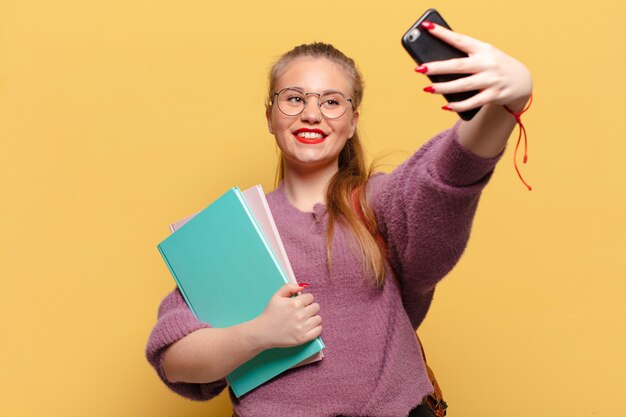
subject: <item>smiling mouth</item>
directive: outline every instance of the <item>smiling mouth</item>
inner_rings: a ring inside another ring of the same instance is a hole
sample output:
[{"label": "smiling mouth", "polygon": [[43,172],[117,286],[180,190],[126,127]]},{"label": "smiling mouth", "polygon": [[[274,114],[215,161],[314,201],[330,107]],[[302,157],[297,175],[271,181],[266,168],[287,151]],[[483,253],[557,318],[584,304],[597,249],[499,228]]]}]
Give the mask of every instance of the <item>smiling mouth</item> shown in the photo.
[{"label": "smiling mouth", "polygon": [[297,129],[293,134],[296,139],[300,142],[306,144],[318,144],[322,142],[326,139],[327,135],[322,131],[318,129],[310,130],[312,129]]}]

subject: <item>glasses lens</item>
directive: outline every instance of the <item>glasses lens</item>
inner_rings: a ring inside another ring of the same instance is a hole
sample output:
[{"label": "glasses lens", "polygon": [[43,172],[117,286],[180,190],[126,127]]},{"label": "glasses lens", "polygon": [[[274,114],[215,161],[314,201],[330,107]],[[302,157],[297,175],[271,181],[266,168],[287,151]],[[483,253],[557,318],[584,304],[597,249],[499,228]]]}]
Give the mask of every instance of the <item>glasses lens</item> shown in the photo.
[{"label": "glasses lens", "polygon": [[288,88],[281,91],[278,95],[277,100],[277,104],[279,108],[284,114],[289,115],[296,115],[300,113],[304,109],[306,101],[306,95],[301,91],[297,90]]},{"label": "glasses lens", "polygon": [[328,118],[337,118],[341,116],[346,112],[348,105],[348,101],[342,93],[336,92],[328,92],[323,94],[320,98],[320,108],[323,115]]}]

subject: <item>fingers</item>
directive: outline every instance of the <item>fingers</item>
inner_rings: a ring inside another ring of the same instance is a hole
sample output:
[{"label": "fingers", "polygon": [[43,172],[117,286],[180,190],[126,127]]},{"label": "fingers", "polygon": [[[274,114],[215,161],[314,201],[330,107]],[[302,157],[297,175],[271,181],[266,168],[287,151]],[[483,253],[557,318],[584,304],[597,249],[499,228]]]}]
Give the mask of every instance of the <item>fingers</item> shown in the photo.
[{"label": "fingers", "polygon": [[478,91],[476,95],[462,101],[449,103],[444,109],[458,112],[462,112],[490,104],[505,105],[509,106],[525,102],[532,92],[532,81],[529,70],[520,62],[490,44],[479,41],[468,36],[456,33],[436,24],[422,26],[427,29],[435,36],[455,47],[467,53],[468,57],[432,62],[419,66],[416,71],[431,77],[446,74],[464,74],[465,76],[451,81],[434,83],[423,90],[435,94],[450,94]]},{"label": "fingers", "polygon": [[483,43],[471,37],[450,30],[440,25],[429,22],[425,22],[421,25],[423,29],[427,29],[431,34],[458,49],[469,54],[473,53],[482,47]]},{"label": "fingers", "polygon": [[449,102],[444,108],[451,111],[457,112],[462,112],[483,106],[493,101],[493,94],[489,91],[483,91],[479,93],[466,100],[455,102]]},{"label": "fingers", "polygon": [[470,76],[461,78],[455,80],[442,83],[434,83],[428,87],[424,88],[424,92],[429,92],[435,94],[447,94],[471,91],[479,90],[483,90],[490,87],[489,80],[482,73]]},{"label": "fingers", "polygon": [[308,324],[312,327],[309,328],[311,329],[306,332],[304,337],[308,341],[312,340],[320,336],[322,332],[323,329],[321,323],[321,319],[319,316],[315,316],[310,319]]},{"label": "fingers", "polygon": [[320,304],[312,302],[313,297],[308,298],[309,294],[304,294],[306,295],[299,296],[306,305],[302,310],[295,314],[301,324],[299,332],[302,336],[301,337],[303,342],[312,340],[319,336],[322,330],[321,327],[322,319],[320,315],[318,314],[320,310]]},{"label": "fingers", "polygon": [[457,58],[441,61],[433,61],[419,67],[416,71],[429,75],[452,74],[473,74],[483,70],[483,66],[481,66],[474,60],[467,58]]},{"label": "fingers", "polygon": [[312,294],[306,293],[293,298],[292,301],[293,302],[295,307],[298,308],[302,307],[303,308],[307,307],[313,303],[314,298]]},{"label": "fingers", "polygon": [[320,326],[322,322],[322,320],[321,316],[317,315],[313,315],[313,316],[307,318],[302,321],[301,326],[302,332],[305,333],[316,327]]},{"label": "fingers", "polygon": [[[316,303],[312,303],[298,310],[292,315],[296,321],[294,329],[295,330],[294,339],[295,344],[300,344],[308,342],[321,335],[322,329],[322,318],[317,314],[321,307]],[[297,298],[301,298],[304,296],[300,296]]]},{"label": "fingers", "polygon": [[442,83],[434,83],[422,90],[434,94],[450,94],[468,92],[481,92],[463,101],[449,102],[443,109],[457,112],[461,112],[477,108],[487,103],[488,99],[493,97],[492,91],[488,90],[490,86],[489,80],[482,74],[478,74],[461,78],[455,80]]},{"label": "fingers", "polygon": [[[304,321],[301,326],[300,330],[301,334],[300,341],[303,343],[310,341],[321,335],[322,329],[322,318],[318,315],[313,315]],[[319,305],[317,309],[319,311]]]},{"label": "fingers", "polygon": [[[475,59],[471,56],[478,54],[485,56],[494,52],[491,45],[468,36],[449,30],[442,26],[429,22],[421,27],[428,29],[431,34],[469,55],[468,57],[429,62],[421,66],[418,72],[425,73],[429,75],[448,74],[472,74],[483,71],[493,65],[492,60],[479,59]],[[427,66],[427,69],[422,68]]]},{"label": "fingers", "polygon": [[320,309],[320,305],[317,303],[311,303],[305,307],[305,311],[307,315],[312,316],[316,315],[319,313]]}]

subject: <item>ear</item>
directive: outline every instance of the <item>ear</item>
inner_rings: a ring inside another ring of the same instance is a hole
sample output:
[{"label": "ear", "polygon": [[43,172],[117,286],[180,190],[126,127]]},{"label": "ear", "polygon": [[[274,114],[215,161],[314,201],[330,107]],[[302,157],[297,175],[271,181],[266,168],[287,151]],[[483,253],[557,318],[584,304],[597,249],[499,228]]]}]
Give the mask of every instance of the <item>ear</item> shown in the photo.
[{"label": "ear", "polygon": [[359,113],[358,111],[354,111],[352,117],[352,119],[350,129],[351,129],[350,132],[349,138],[351,138],[354,136],[357,126],[359,117]]},{"label": "ear", "polygon": [[271,118],[272,112],[272,107],[266,107],[266,111],[265,114],[268,127],[269,133],[273,135],[274,134],[273,123]]}]

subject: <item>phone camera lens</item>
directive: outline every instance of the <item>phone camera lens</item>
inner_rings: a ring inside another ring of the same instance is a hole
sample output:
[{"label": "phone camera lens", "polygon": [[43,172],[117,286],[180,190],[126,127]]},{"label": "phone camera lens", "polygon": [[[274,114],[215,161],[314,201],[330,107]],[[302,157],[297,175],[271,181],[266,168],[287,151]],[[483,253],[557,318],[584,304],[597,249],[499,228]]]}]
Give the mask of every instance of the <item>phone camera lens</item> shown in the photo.
[{"label": "phone camera lens", "polygon": [[419,29],[415,28],[414,28],[409,32],[408,37],[409,42],[413,42],[419,37],[421,33],[420,33]]}]

